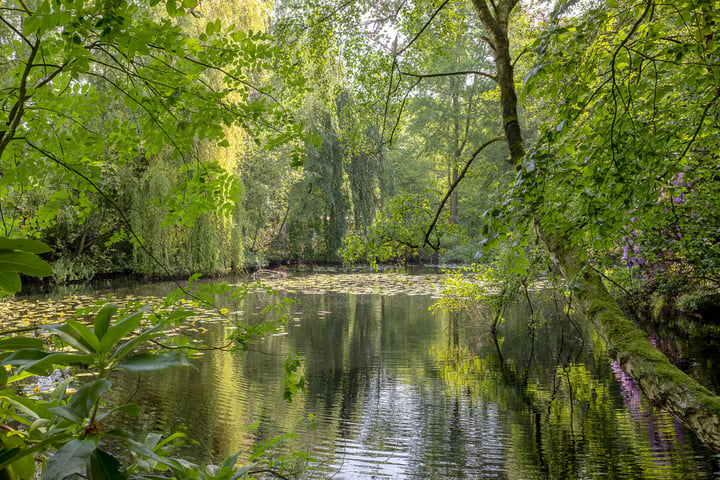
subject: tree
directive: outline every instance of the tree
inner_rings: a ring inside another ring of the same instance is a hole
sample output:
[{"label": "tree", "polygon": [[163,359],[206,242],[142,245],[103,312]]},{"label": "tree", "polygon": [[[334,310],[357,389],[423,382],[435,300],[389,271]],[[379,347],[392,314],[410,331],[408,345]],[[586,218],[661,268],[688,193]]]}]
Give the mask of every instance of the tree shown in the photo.
[{"label": "tree", "polygon": [[[497,80],[500,88],[503,124],[510,153],[509,161],[530,183],[526,191],[532,200],[526,200],[534,218],[538,232],[566,279],[570,282],[585,313],[605,340],[611,357],[619,361],[624,370],[633,376],[647,395],[661,404],[694,430],[708,444],[720,449],[720,411],[718,398],[671,364],[625,316],[606,289],[598,272],[589,265],[582,249],[584,243],[573,237],[566,222],[558,224],[553,221],[554,217],[545,216],[543,206],[546,202],[542,192],[532,182],[535,168],[530,157],[525,157],[525,148],[517,110],[517,97],[513,73],[513,64],[509,40],[509,27],[513,10],[517,4],[517,0],[502,0],[495,5],[479,0],[474,0],[473,3],[488,33],[488,42],[493,46]],[[620,46],[610,58],[611,78],[615,76],[617,53],[635,33],[654,4],[647,2],[639,14],[632,12],[636,20],[625,30],[626,35],[619,37]]]},{"label": "tree", "polygon": [[[717,72],[717,46],[709,28],[717,10],[704,3],[668,7],[650,2],[589,8],[587,22],[574,23],[573,16],[583,12],[574,9],[565,24],[552,24],[537,46],[541,63],[530,71],[531,77],[546,68],[548,81],[546,104],[557,103],[549,123],[528,155],[518,105],[515,65],[525,52],[512,50],[510,41],[516,15],[522,14],[517,0],[473,0],[473,6],[486,31],[482,39],[491,47],[494,69],[484,73],[497,82],[503,133],[509,152],[508,164],[517,172],[517,180],[501,206],[488,212],[488,244],[513,227],[531,221],[584,310],[606,342],[612,358],[635,378],[649,397],[664,406],[692,428],[709,444],[720,449],[720,412],[718,398],[676,368],[648,342],[647,337],[627,319],[606,288],[588,253],[596,253],[598,245],[611,250],[622,218],[627,217],[634,191],[639,185],[644,202],[656,203],[663,191],[646,179],[659,171],[669,199],[679,198],[688,185],[673,191],[668,184],[678,167],[666,168],[667,157],[661,147],[671,138],[681,165],[688,163],[687,153],[697,153],[697,163],[715,161],[717,155],[716,130],[711,127],[718,102],[716,75],[699,75],[703,72]],[[671,74],[658,82],[660,67],[669,68],[676,56],[692,67],[688,75],[699,79],[677,98]],[[392,65],[401,65],[399,55],[451,6],[448,1],[439,5],[412,5],[422,11],[420,26],[397,52]],[[667,108],[666,128],[659,142],[646,140],[660,124],[654,118],[658,108]],[[680,32],[660,41],[662,29],[648,22],[655,17],[669,23]],[[691,100],[694,105],[682,135],[671,129]],[[674,201],[665,200],[665,207],[642,219],[651,223],[660,216],[672,215]],[[646,171],[633,164],[640,154],[654,170]],[[436,221],[427,227],[421,246],[427,244]],[[561,3],[555,13],[560,15],[573,4]],[[440,219],[445,201],[436,211],[435,220]],[[705,235],[700,243],[707,245],[715,240]],[[388,92],[395,83],[393,67]],[[621,148],[628,159],[619,163]],[[565,127],[575,134],[566,138]],[[577,49],[570,39],[577,35]],[[705,196],[707,204],[716,194]],[[583,61],[587,52],[593,61]],[[632,150],[640,142],[640,153]]]},{"label": "tree", "polygon": [[[0,161],[2,165],[3,225],[8,235],[35,235],[55,224],[59,212],[66,211],[73,220],[68,224],[90,226],[92,218],[106,218],[92,237],[95,244],[129,239],[142,250],[142,236],[153,233],[129,215],[157,211],[158,216],[145,219],[153,223],[179,224],[168,238],[192,234],[192,228],[224,237],[222,242],[236,242],[225,226],[237,212],[238,184],[235,159],[221,156],[222,148],[233,145],[237,156],[238,129],[255,138],[265,131],[268,143],[279,146],[302,133],[302,122],[290,122],[287,111],[275,101],[271,91],[254,85],[269,67],[299,85],[303,83],[284,66],[265,34],[222,24],[221,19],[203,19],[203,7],[193,1],[165,3],[163,12],[156,2],[83,2],[39,1],[27,3],[7,1],[2,4],[0,28],[3,60],[11,67],[3,70],[2,112],[4,128],[0,132]],[[153,208],[143,212],[135,193],[153,189]],[[95,205],[104,205],[115,211],[115,221],[97,214]],[[119,189],[103,188],[121,173],[127,172]],[[81,236],[70,249],[86,250],[88,235]],[[47,200],[29,204],[34,191]],[[69,210],[66,201],[70,194],[78,199]],[[229,265],[242,260],[235,257],[221,264]],[[201,213],[211,206],[214,214]],[[163,190],[155,180],[167,183]],[[198,259],[189,259],[197,267]]]},{"label": "tree", "polygon": [[[537,65],[529,79],[527,95],[533,95],[544,106],[544,133],[529,162],[534,165],[537,188],[546,202],[542,214],[549,220],[584,226],[582,230],[568,229],[569,236],[583,238],[595,251],[610,254],[621,245],[625,266],[634,267],[640,282],[668,286],[669,295],[677,295],[683,288],[702,289],[705,281],[712,290],[718,283],[716,266],[720,252],[716,230],[717,209],[718,129],[717,114],[719,106],[717,44],[711,32],[717,14],[712,2],[682,3],[669,9],[654,2],[631,2],[582,10],[582,15],[566,14],[562,3],[553,15],[554,26],[537,41]],[[555,205],[573,205],[574,216],[560,215]],[[561,173],[571,170],[577,173],[572,181]],[[548,101],[558,97],[565,99],[562,103]]]}]

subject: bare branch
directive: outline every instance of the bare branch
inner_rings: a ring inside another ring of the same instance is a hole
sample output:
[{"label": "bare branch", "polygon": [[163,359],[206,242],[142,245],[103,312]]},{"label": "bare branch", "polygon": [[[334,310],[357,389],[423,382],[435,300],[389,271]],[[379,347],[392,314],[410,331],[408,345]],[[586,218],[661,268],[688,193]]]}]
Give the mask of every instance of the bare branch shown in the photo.
[{"label": "bare branch", "polygon": [[28,38],[23,35],[21,31],[17,30],[12,24],[7,21],[4,17],[0,16],[0,20],[4,23],[17,35],[26,43],[33,49],[33,45]]},{"label": "bare branch", "polygon": [[389,137],[388,141],[382,144],[391,144],[394,137],[396,131],[399,125],[402,114],[408,97],[411,91],[420,83],[421,79],[418,79],[406,92],[401,103],[395,123]]},{"label": "bare branch", "polygon": [[490,145],[500,141],[506,141],[505,137],[496,137],[487,141],[478,147],[471,155],[462,170],[449,188],[444,197],[441,201],[437,209],[432,222],[425,234],[424,243],[432,247],[429,238],[436,226],[442,211],[445,205],[455,189],[466,174],[471,165],[480,152]]},{"label": "bare branch", "polygon": [[466,71],[443,72],[440,73],[422,74],[400,71],[398,72],[402,75],[404,75],[422,79],[425,78],[432,78],[453,76],[464,75],[477,75],[485,77],[497,82],[497,78],[493,75],[486,72],[475,70],[464,70]]},{"label": "bare branch", "polygon": [[10,110],[7,121],[8,129],[0,134],[0,157],[9,143],[14,137],[24,113],[25,102],[27,101],[27,84],[29,75],[32,68],[33,61],[39,49],[40,43],[40,39],[36,39],[35,43],[32,47],[27,59],[25,67],[21,75],[18,90],[18,96],[16,102]]},{"label": "bare branch", "polygon": [[525,47],[515,59],[512,63],[512,67],[514,68],[517,62],[521,59],[524,54],[528,52],[528,49],[526,48]]}]

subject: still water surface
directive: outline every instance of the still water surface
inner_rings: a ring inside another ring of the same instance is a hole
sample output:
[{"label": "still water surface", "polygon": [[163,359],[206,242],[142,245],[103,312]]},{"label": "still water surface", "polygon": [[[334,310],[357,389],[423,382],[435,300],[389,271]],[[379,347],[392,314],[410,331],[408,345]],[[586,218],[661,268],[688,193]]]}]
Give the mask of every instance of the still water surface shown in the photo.
[{"label": "still water surface", "polygon": [[[258,441],[296,431],[284,444],[285,451],[306,450],[316,459],[317,470],[299,475],[304,478],[367,479],[376,478],[415,479],[678,478],[716,478],[720,473],[719,456],[703,447],[692,434],[666,414],[651,407],[629,378],[607,360],[603,345],[591,329],[554,308],[553,298],[531,309],[521,304],[507,313],[496,343],[486,328],[469,318],[456,318],[445,312],[430,313],[433,298],[416,290],[356,294],[327,287],[323,293],[293,293],[292,318],[285,334],[274,336],[246,353],[209,352],[192,362],[197,367],[117,379],[114,400],[139,403],[143,412],[139,422],[125,425],[138,431],[168,432],[185,426],[187,435],[198,443],[188,453],[202,461],[217,461]],[[282,369],[286,354],[292,350],[302,357],[308,393],[287,404],[282,395]],[[221,343],[229,331],[225,323],[202,323],[204,340]],[[262,307],[262,298],[248,297],[242,305],[227,305],[239,315],[251,316]]]}]

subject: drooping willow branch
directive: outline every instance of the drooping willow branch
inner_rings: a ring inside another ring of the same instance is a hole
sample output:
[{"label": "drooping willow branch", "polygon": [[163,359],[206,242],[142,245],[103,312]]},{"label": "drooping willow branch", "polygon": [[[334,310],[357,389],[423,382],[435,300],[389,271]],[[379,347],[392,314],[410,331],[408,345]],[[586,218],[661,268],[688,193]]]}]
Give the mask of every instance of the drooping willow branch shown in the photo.
[{"label": "drooping willow branch", "polygon": [[473,152],[461,171],[458,176],[450,186],[448,190],[438,206],[434,216],[433,220],[425,234],[424,239],[424,243],[436,250],[439,248],[439,245],[433,245],[430,241],[430,236],[435,228],[439,219],[441,213],[445,205],[455,189],[464,177],[477,156],[487,147],[495,142],[506,141],[505,137],[496,137],[487,141],[481,145]]},{"label": "drooping willow branch", "polygon": [[31,148],[63,168],[72,173],[80,178],[93,188],[119,215],[123,224],[127,230],[129,234],[135,241],[138,247],[157,265],[161,268],[167,277],[173,279],[172,282],[186,295],[196,300],[203,300],[185,289],[173,276],[164,263],[157,259],[148,248],[138,233],[134,230],[130,221],[122,207],[116,203],[113,199],[90,178],[73,166],[62,160],[48,151],[26,139],[25,143]]}]

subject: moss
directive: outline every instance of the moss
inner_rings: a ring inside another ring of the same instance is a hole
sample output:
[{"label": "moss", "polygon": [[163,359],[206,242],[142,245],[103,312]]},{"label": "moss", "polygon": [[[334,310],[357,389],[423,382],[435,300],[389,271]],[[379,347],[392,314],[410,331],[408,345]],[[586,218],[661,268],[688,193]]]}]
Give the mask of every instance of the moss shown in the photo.
[{"label": "moss", "polygon": [[567,279],[582,279],[571,282],[584,312],[594,324],[598,333],[606,342],[610,357],[618,360],[626,372],[632,376],[649,398],[669,411],[698,434],[702,441],[720,451],[720,399],[703,386],[673,365],[668,358],[653,346],[645,333],[634,325],[624,314],[617,303],[607,290],[594,270],[581,267],[575,249],[568,249],[563,244],[562,239],[554,238],[549,242],[547,235],[544,239],[557,256],[557,260]]}]

